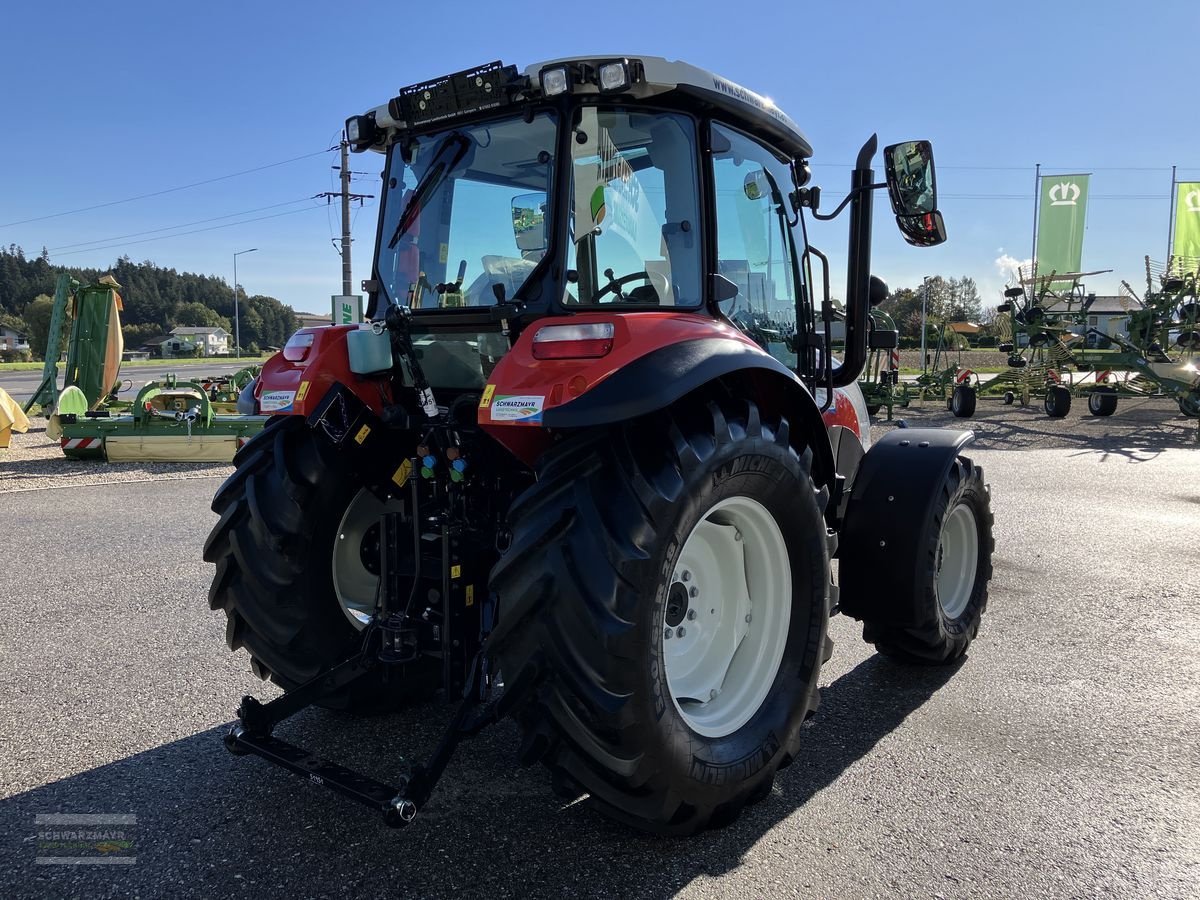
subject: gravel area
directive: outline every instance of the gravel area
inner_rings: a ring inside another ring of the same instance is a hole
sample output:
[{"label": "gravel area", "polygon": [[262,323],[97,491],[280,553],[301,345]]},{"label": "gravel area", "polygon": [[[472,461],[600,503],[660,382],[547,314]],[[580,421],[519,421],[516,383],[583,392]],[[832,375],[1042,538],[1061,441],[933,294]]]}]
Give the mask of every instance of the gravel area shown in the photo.
[{"label": "gravel area", "polygon": [[1110,417],[1094,417],[1088,414],[1086,400],[1075,398],[1068,416],[1058,419],[1047,417],[1039,401],[1028,407],[1006,406],[998,396],[979,397],[974,417],[959,420],[946,410],[944,402],[931,401],[915,402],[906,409],[894,407],[894,421],[887,422],[885,409],[874,419],[873,430],[875,437],[903,422],[912,427],[937,427],[975,431],[975,446],[991,450],[1069,449],[1106,454],[1116,453],[1134,458],[1150,456],[1172,448],[1191,448],[1200,450],[1200,421],[1182,416],[1173,400],[1121,399],[1115,414]]},{"label": "gravel area", "polygon": [[47,420],[43,417],[31,417],[29,431],[24,434],[13,434],[10,448],[0,451],[0,494],[51,488],[161,480],[174,480],[218,476],[224,477],[233,472],[233,466],[221,463],[167,462],[103,462],[66,459],[58,442],[48,438],[46,434]]},{"label": "gravel area", "polygon": [[[964,351],[960,356],[957,352],[944,353],[939,368],[944,368],[956,363],[971,369],[1003,367],[1007,366],[1008,354],[997,351],[987,350]],[[922,366],[920,349],[916,350],[902,350],[900,354],[900,364],[902,368],[919,370]],[[929,347],[928,351],[931,365],[933,360],[934,349]]]}]

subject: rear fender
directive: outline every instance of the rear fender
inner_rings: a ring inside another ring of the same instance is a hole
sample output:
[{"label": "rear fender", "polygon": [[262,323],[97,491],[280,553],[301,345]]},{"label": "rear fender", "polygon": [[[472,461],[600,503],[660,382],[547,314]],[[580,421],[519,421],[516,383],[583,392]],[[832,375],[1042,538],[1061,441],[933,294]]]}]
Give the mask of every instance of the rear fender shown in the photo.
[{"label": "rear fender", "polygon": [[[765,414],[787,416],[794,440],[813,446],[814,474],[820,484],[833,484],[833,458],[820,410],[805,386],[788,368],[768,354],[739,330],[710,316],[678,312],[640,312],[636,313],[592,313],[531,323],[493,372],[480,403],[479,425],[528,464],[550,443],[550,430],[586,428],[625,422],[669,406],[685,396],[718,382],[738,394],[754,398]],[[570,323],[613,322],[613,349],[599,359],[538,360],[532,355],[533,336],[541,326]],[[512,404],[523,404],[519,420]]]},{"label": "rear fender", "polygon": [[350,370],[347,335],[359,326],[331,326],[299,329],[297,335],[312,334],[312,343],[301,360],[287,360],[282,352],[277,353],[264,364],[255,386],[255,397],[259,410],[266,415],[310,415],[335,383],[344,385],[377,415],[381,415],[385,402],[389,402],[390,386],[387,377],[357,375]]}]

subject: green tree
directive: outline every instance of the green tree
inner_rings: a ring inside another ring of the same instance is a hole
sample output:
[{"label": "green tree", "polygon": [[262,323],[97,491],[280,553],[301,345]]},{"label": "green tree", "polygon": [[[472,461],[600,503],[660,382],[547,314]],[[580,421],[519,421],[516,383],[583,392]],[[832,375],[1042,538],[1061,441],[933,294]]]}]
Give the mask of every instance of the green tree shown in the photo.
[{"label": "green tree", "polygon": [[122,329],[126,350],[139,350],[143,344],[164,332],[162,328],[152,323],[123,325]]},{"label": "green tree", "polygon": [[[45,294],[40,294],[24,308],[23,318],[31,349],[39,359],[43,358],[48,346],[51,320],[54,302],[52,298]],[[52,355],[57,359],[65,347],[68,329],[64,328],[58,352]]]},{"label": "green tree", "polygon": [[[921,298],[919,292],[909,288],[901,288],[892,292],[887,299],[880,305],[880,309],[892,317],[902,335],[909,336],[919,334]],[[914,326],[912,317],[915,311],[916,317]]]},{"label": "green tree", "polygon": [[977,323],[982,313],[982,302],[975,281],[967,275],[960,278],[951,278],[947,283],[948,291],[949,313],[951,321],[961,321]]},{"label": "green tree", "polygon": [[199,302],[185,302],[176,307],[172,317],[175,324],[179,326],[190,327],[222,327],[228,332],[232,332],[232,327],[229,321],[207,305]]}]

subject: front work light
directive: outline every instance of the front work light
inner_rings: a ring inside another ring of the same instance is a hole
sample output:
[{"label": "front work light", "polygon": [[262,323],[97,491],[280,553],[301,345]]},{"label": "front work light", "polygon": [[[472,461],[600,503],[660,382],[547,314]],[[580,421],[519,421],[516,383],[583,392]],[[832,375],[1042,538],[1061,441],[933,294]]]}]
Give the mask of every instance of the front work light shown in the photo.
[{"label": "front work light", "polygon": [[353,116],[346,120],[345,128],[346,140],[354,151],[362,151],[376,142],[378,136],[378,132],[373,115],[368,114],[363,116]]},{"label": "front work light", "polygon": [[570,79],[566,67],[555,67],[541,70],[540,75],[541,86],[543,94],[548,97],[557,96],[567,92],[570,87]]},{"label": "front work light", "polygon": [[628,90],[631,84],[628,61],[622,60],[600,64],[598,71],[598,81],[601,92],[614,92]]}]

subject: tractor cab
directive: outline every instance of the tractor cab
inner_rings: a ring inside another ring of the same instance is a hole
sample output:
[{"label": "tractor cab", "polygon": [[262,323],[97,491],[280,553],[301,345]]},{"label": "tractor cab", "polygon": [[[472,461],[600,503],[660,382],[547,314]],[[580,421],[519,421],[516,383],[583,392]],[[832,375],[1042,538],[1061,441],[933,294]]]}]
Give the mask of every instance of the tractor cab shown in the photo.
[{"label": "tractor cab", "polygon": [[[495,366],[525,325],[541,317],[653,312],[714,318],[735,327],[814,388],[832,379],[819,301],[812,296],[812,262],[801,217],[805,207],[818,217],[819,189],[808,187],[811,146],[796,124],[768,99],[704,70],[677,61],[645,58],[571,58],[532,65],[523,72],[498,63],[406,88],[388,103],[346,122],[351,148],[387,154],[373,277],[363,284],[370,297],[368,318],[382,319],[397,306],[411,313],[414,354],[433,388],[483,391]],[[911,142],[887,149],[888,181],[901,230],[912,243],[931,244],[944,239],[928,142]],[[834,384],[850,384],[864,360],[869,282],[870,188],[881,187],[862,177],[852,198],[851,300],[862,301],[847,315],[849,328],[864,349],[850,354]],[[558,343],[611,339],[616,331],[611,321],[592,321]]]}]

